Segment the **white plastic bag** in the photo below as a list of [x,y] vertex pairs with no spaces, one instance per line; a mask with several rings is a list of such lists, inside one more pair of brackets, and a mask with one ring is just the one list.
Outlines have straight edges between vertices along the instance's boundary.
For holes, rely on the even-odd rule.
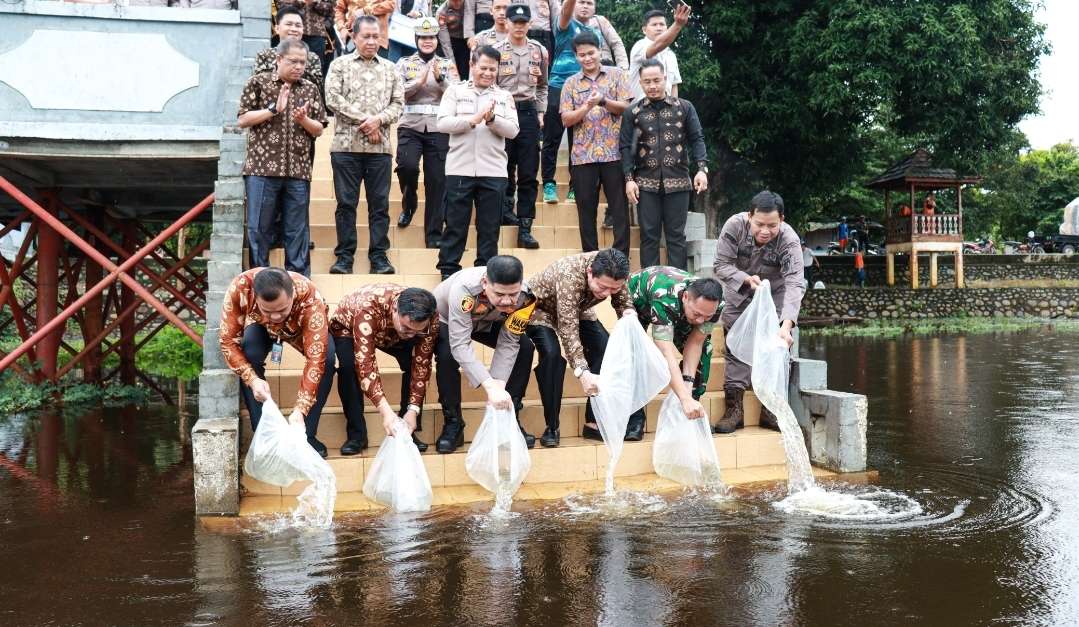
[[653,446],[653,465],[657,475],[684,485],[695,487],[722,487],[719,462],[715,448],[707,415],[698,419],[690,419],[685,413],[677,396],[672,391],[661,406],[658,425]]
[[326,527],[331,524],[336,494],[336,479],[331,467],[308,443],[304,426],[289,424],[273,400],[267,400],[262,407],[262,415],[248,450],[244,463],[245,473],[262,482],[281,487],[287,487],[297,480],[307,480],[312,482],[298,497],[299,504],[293,513],[294,522],[305,522],[315,526]]
[[363,486],[363,492],[368,498],[388,506],[396,512],[422,512],[430,509],[433,496],[431,484],[419,452],[412,441],[408,427],[403,420],[399,419],[394,422],[394,437],[386,437],[382,442]]
[[771,292],[769,281],[765,280],[758,287],[750,305],[734,324],[726,337],[727,346],[739,360],[752,366],[751,379],[753,391],[762,404],[775,415],[781,428],[788,467],[788,488],[791,493],[805,490],[815,484],[803,435],[788,401],[787,391],[790,362],[790,351],[785,342],[779,338],[779,322]]
[[616,324],[609,338],[600,373],[599,394],[590,400],[600,432],[609,451],[607,491],[612,493],[614,470],[623,448],[623,441],[630,414],[643,407],[669,384],[670,374],[667,362],[652,340],[647,336],[636,317],[622,317]]
[[492,493],[511,496],[517,491],[531,468],[531,463],[526,442],[518,426],[513,409],[499,410],[488,404],[484,419],[470,445],[465,460],[465,468],[468,475],[478,484]]

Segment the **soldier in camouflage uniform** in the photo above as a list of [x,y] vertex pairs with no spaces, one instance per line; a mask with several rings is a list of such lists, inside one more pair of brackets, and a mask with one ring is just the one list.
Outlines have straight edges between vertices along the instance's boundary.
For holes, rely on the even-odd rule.
[[687,416],[691,418],[705,418],[705,411],[699,400],[707,390],[712,354],[712,332],[722,313],[722,287],[715,278],[697,278],[682,270],[667,266],[652,266],[630,276],[628,287],[633,306],[643,327],[650,330],[654,341],[668,362],[671,372],[671,389],[678,397]]

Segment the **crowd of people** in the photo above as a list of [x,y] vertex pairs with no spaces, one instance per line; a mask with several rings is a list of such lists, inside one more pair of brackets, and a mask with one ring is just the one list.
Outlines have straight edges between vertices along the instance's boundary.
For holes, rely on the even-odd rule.
[[[290,421],[306,425],[309,444],[323,456],[329,452],[317,438],[320,412],[330,392],[335,373],[348,427],[341,455],[356,455],[368,446],[364,398],[378,411],[387,436],[400,416],[413,431],[413,441],[422,452],[428,448],[414,433],[419,427],[433,371],[444,425],[435,443],[438,453],[451,453],[464,444],[461,371],[473,389],[483,388],[488,404],[520,413],[531,370],[535,373],[546,425],[539,439],[544,447],[559,447],[564,376],[569,368],[588,398],[600,393],[600,372],[609,336],[594,308],[607,301],[619,317],[635,317],[649,333],[671,369],[670,388],[688,417],[699,419],[707,415],[700,400],[707,390],[712,360],[712,332],[717,323],[729,330],[748,306],[756,290],[767,280],[781,321],[777,336],[790,347],[804,289],[800,239],[784,220],[784,204],[778,195],[764,190],[754,198],[748,211],[731,217],[723,227],[714,262],[714,276],[696,277],[676,267],[656,265],[631,274],[628,257],[614,247],[560,258],[526,281],[522,261],[510,255],[491,255],[485,265],[456,270],[432,291],[390,283],[366,285],[343,297],[332,314],[312,281],[301,274],[274,267],[249,269],[233,280],[224,297],[219,343],[226,361],[241,379],[244,400],[256,430],[264,402],[272,397],[265,370],[267,357],[280,363],[285,342],[304,354],[305,364]],[[751,368],[726,350],[724,377],[725,414],[713,425],[716,433],[732,433],[744,425],[743,395],[751,383]],[[399,406],[393,406],[383,386],[375,351],[392,356],[401,369]],[[642,409],[630,416],[624,438],[630,442],[644,438],[645,415]],[[581,437],[602,441],[589,401]],[[489,367],[475,356],[473,341],[494,349]],[[779,430],[774,415],[762,409],[760,425]],[[536,439],[522,429],[529,449]]]
[[[703,129],[693,104],[677,96],[681,75],[671,46],[691,16],[689,6],[680,3],[669,26],[662,10],[642,15],[641,38],[629,52],[608,19],[595,14],[595,0],[448,0],[431,15],[429,2],[402,0],[309,0],[302,4],[279,4],[274,12],[275,47],[260,52],[240,100],[238,125],[249,130],[244,168],[251,267],[267,266],[270,247],[284,247],[286,269],[311,276],[309,211],[314,142],[335,118],[330,153],[337,207],[335,259],[328,272],[347,275],[355,270],[357,203],[363,188],[371,233],[367,254],[372,274],[395,274],[389,259],[389,200],[392,175],[396,171],[403,198],[398,228],[409,227],[418,208],[419,174],[423,169],[425,245],[440,250],[437,266],[444,280],[460,269],[470,225],[476,224],[476,266],[497,255],[500,226],[517,225],[517,248],[539,248],[532,231],[537,201],[560,203],[555,176],[559,146],[568,136],[571,183],[564,201],[576,203],[584,253],[599,250],[598,213],[601,190],[607,205],[602,225],[613,230],[613,247],[629,256],[632,213],[639,222],[641,267],[660,263],[660,237],[665,238],[668,265],[686,270],[685,225],[693,194],[707,191],[708,175]],[[343,48],[331,62],[331,39]],[[409,40],[400,34],[401,23],[410,23]]]
[[[564,378],[570,368],[588,398],[597,395],[608,334],[594,308],[608,300],[619,317],[635,317],[649,333],[671,368],[670,386],[688,417],[702,418],[712,359],[711,335],[716,323],[728,330],[767,279],[782,323],[777,336],[790,345],[804,288],[800,239],[784,221],[783,199],[768,190],[755,196],[747,212],[730,217],[719,236],[713,276],[698,278],[686,272],[685,224],[692,194],[708,189],[706,153],[700,121],[692,104],[676,95],[681,78],[671,45],[691,15],[681,3],[670,26],[660,10],[642,15],[642,39],[627,52],[608,20],[595,14],[595,0],[449,0],[430,17],[426,3],[388,0],[338,0],[335,15],[351,49],[333,59],[324,75],[306,22],[322,15],[314,0],[276,8],[277,46],[260,54],[240,101],[239,125],[249,130],[245,169],[250,270],[235,278],[224,296],[220,337],[222,354],[239,377],[254,428],[271,393],[265,378],[266,358],[279,362],[286,342],[306,359],[290,422],[305,424],[310,445],[325,456],[328,450],[317,438],[319,416],[336,376],[348,429],[341,455],[356,455],[368,446],[363,399],[376,409],[388,436],[399,416],[414,431],[419,427],[433,371],[444,426],[435,443],[438,453],[451,453],[464,444],[461,371],[472,388],[483,388],[488,404],[520,412],[533,363],[546,424],[540,444],[558,447]],[[387,282],[360,287],[330,311],[310,277],[308,207],[314,142],[335,117],[331,155],[336,201],[337,244],[331,273],[351,273],[357,249],[356,212],[361,186],[367,198],[370,272],[394,275],[388,256],[390,170],[395,162],[403,199],[398,227],[408,227],[418,208],[418,179],[422,162],[426,200],[423,217],[426,246],[439,249],[440,284],[432,291]],[[567,200],[577,203],[583,252],[559,259],[526,280],[521,260],[498,251],[500,225],[517,224],[519,248],[537,248],[531,229],[542,180],[543,202],[559,202],[554,171],[562,135],[569,135],[571,187]],[[725,411],[713,428],[726,434],[744,426],[742,395],[750,384],[750,367],[726,352]],[[413,49],[395,54],[386,32],[396,10],[413,19]],[[395,407],[383,387],[375,351],[391,355],[401,368],[399,405]],[[641,272],[630,272],[630,205],[635,205],[641,230]],[[600,189],[605,195],[614,246],[600,250],[597,226]],[[460,265],[474,214],[477,255],[473,268]],[[643,409],[630,417],[624,438],[640,441],[646,428]],[[269,267],[268,251],[278,237],[284,242],[285,268]],[[602,440],[589,402],[582,437]],[[494,349],[490,367],[475,357],[473,340]],[[666,238],[667,263],[660,266],[659,237]],[[760,424],[778,429],[774,417],[765,411]],[[395,155],[388,134],[396,124]]]

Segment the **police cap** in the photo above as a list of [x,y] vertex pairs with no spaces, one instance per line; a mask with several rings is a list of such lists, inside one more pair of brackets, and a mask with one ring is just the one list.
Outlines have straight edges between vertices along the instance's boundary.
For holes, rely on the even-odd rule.
[[531,21],[531,10],[529,6],[524,4],[513,4],[507,8],[507,18],[511,21]]
[[414,35],[417,37],[437,37],[439,33],[439,26],[437,21],[433,17],[424,16],[417,20],[414,27]]

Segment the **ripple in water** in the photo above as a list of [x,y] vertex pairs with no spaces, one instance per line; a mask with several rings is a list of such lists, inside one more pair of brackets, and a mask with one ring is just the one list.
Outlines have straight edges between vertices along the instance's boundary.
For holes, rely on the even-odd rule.
[[592,494],[570,494],[561,501],[562,506],[556,515],[573,518],[585,518],[595,516],[606,518],[633,518],[658,514],[668,510],[668,503],[661,495],[647,492],[616,491],[612,493]]
[[873,488],[856,491],[847,491],[827,490],[817,484],[807,489],[790,495],[774,504],[774,508],[789,514],[804,514],[833,519],[866,522],[883,522],[901,520],[908,520],[923,514],[923,508],[917,501],[907,495],[880,488]]

